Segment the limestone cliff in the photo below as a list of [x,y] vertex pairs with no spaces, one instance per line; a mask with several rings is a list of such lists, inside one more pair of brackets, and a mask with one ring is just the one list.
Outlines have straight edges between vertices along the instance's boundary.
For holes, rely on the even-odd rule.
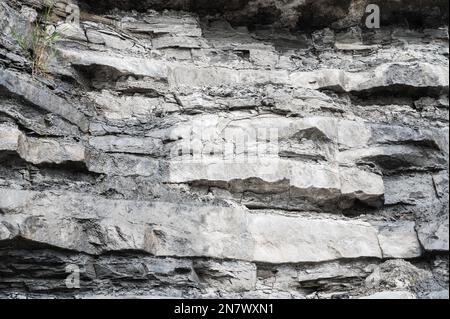
[[[432,0],[217,0],[76,1],[0,0],[0,297],[111,297],[262,298],[448,298],[449,202],[449,84],[448,1]],[[381,7],[381,28],[369,29],[365,23],[369,3]],[[80,271],[79,288],[66,286],[70,269]],[[42,56],[38,56],[40,40],[49,38]]]

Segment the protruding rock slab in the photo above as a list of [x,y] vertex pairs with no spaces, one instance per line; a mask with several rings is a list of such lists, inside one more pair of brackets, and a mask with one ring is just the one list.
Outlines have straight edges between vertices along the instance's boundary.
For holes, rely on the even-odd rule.
[[[419,91],[429,91],[435,95],[446,93],[449,89],[448,67],[444,65],[421,62],[404,62],[386,63],[370,68],[356,72],[351,72],[338,69],[324,68],[311,71],[291,72],[287,70],[268,70],[252,68],[231,68],[220,66],[204,66],[188,65],[178,62],[166,61],[125,56],[119,54],[109,55],[103,53],[60,48],[61,61],[78,69],[101,70],[105,75],[97,82],[111,83],[123,76],[132,76],[141,80],[142,90],[150,82],[154,84],[153,88],[161,93],[169,91],[178,92],[195,92],[204,87],[232,87],[274,85],[281,85],[304,89],[321,90],[327,89],[339,92],[350,92],[360,94],[375,92],[394,92],[403,89],[413,88]],[[181,46],[180,42],[174,46]]]
[[83,145],[76,142],[60,139],[40,138],[28,137],[19,130],[17,126],[8,124],[0,124],[0,151],[9,151],[17,153],[21,158],[30,163],[35,164],[60,164],[68,162],[85,162],[85,149]]
[[258,161],[250,164],[244,160],[241,162],[237,160],[232,162],[210,159],[197,163],[191,163],[183,161],[170,161],[168,183],[184,183],[199,182],[207,185],[217,183],[231,183],[241,180],[257,179],[270,193],[270,184],[289,180],[290,187],[296,192],[292,196],[320,197],[326,193],[330,199],[336,199],[345,196],[351,199],[357,199],[370,204],[380,202],[384,192],[384,185],[381,176],[355,168],[340,167],[332,164],[307,164],[295,161],[273,158]]
[[[375,4],[382,6],[384,15],[380,16],[384,25],[405,20],[411,24],[423,23],[427,26],[435,26],[448,21],[448,4],[445,0],[431,1],[407,0],[353,0],[339,1],[335,0],[319,1],[293,0],[294,1],[274,0],[215,0],[214,2],[193,0],[151,0],[137,2],[129,0],[101,0],[92,5],[92,1],[81,0],[78,2],[84,5],[93,12],[104,13],[114,8],[118,8],[122,10],[132,10],[145,11],[149,9],[158,10],[185,10],[197,12],[202,15],[211,15],[220,14],[230,22],[239,25],[269,24],[278,27],[288,27],[293,28],[299,25],[311,28],[322,28],[329,27],[339,29],[359,25],[364,17],[366,5]],[[192,29],[187,20],[187,30]]]
[[303,72],[291,74],[290,81],[300,87],[316,89],[332,89],[343,92],[363,92],[369,90],[375,90],[385,88],[408,87],[441,89],[448,91],[449,83],[449,79],[447,69],[443,66],[439,66],[426,63],[392,63],[382,65],[372,70],[352,73],[334,69],[327,69],[310,72]]
[[32,138],[28,137],[21,144],[19,148],[19,153],[23,159],[34,164],[48,163],[55,164],[61,164],[67,162],[84,162],[85,158],[85,148],[80,144],[61,140]]
[[82,131],[87,131],[89,124],[86,116],[76,109],[65,100],[51,92],[50,90],[39,84],[23,76],[11,71],[0,69],[0,89],[6,90],[7,93],[20,98],[31,104],[43,109],[49,112],[54,113],[60,116],[73,124],[77,125]]
[[0,218],[0,224],[9,231],[2,231],[2,240],[18,237],[62,248],[94,254],[114,251],[135,250],[150,253],[156,256],[206,257],[274,263],[320,262],[329,260],[365,257],[381,258],[376,229],[367,223],[359,221],[331,219],[309,216],[288,216],[262,213],[252,213],[242,208],[198,205],[176,205],[171,203],[112,200],[74,193],[38,192],[4,189],[0,191],[0,208],[3,213]]
[[[448,171],[443,171],[433,175],[433,183],[439,202],[431,203],[427,202],[423,202],[418,214],[418,224],[417,229],[420,241],[426,251],[439,252],[449,252],[449,182]],[[431,198],[427,198],[428,202]]]
[[19,146],[19,139],[21,135],[21,132],[17,129],[18,128],[14,125],[3,123],[1,124],[0,125],[0,151],[17,151],[17,150]]

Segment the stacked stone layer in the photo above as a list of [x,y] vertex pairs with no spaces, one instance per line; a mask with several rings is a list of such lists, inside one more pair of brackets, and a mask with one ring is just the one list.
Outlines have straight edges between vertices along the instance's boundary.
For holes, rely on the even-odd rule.
[[[448,126],[448,2],[426,0],[419,20],[412,4],[399,7],[398,1],[377,1],[385,13],[381,30],[363,28],[365,1],[231,1],[213,6],[201,1],[100,1],[95,7],[87,2],[57,1],[50,22],[62,37],[44,76],[31,76],[32,65],[17,42],[17,36],[27,39],[33,27],[33,12],[42,10],[41,0],[0,2],[0,272],[0,297],[90,297],[94,296],[121,297],[426,298],[448,298],[448,159],[449,149]],[[81,271],[81,289],[72,291],[65,286],[66,265],[77,265]],[[81,7],[81,24],[66,24],[66,5],[75,3]],[[409,26],[399,24],[393,12],[404,14]],[[245,145],[235,138],[244,137]]]

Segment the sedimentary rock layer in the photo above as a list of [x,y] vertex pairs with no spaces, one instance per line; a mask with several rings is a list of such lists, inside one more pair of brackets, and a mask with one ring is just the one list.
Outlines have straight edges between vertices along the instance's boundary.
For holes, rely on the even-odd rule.
[[[369,1],[380,6],[381,29],[368,29],[365,23],[367,0],[280,1],[276,0],[227,1],[87,1],[57,0],[48,21],[42,22],[43,0],[9,0],[0,2],[0,297],[15,298],[169,297],[186,298],[448,298],[449,202],[448,1]],[[37,66],[34,51],[26,47],[35,28],[57,33],[59,39],[48,48],[46,64]],[[70,288],[64,280],[74,269],[80,272],[80,289]]]

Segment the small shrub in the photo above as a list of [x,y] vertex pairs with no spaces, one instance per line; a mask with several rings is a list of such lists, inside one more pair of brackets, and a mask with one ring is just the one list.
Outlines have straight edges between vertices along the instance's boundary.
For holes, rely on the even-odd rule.
[[44,8],[42,15],[41,13],[32,27],[32,31],[30,37],[25,37],[17,35],[17,33],[13,32],[13,37],[15,38],[24,54],[30,61],[32,65],[33,76],[37,74],[46,74],[49,61],[54,57],[55,53],[54,45],[60,40],[60,33],[56,31],[50,32],[47,27],[49,24],[52,13],[52,6],[48,6]]

